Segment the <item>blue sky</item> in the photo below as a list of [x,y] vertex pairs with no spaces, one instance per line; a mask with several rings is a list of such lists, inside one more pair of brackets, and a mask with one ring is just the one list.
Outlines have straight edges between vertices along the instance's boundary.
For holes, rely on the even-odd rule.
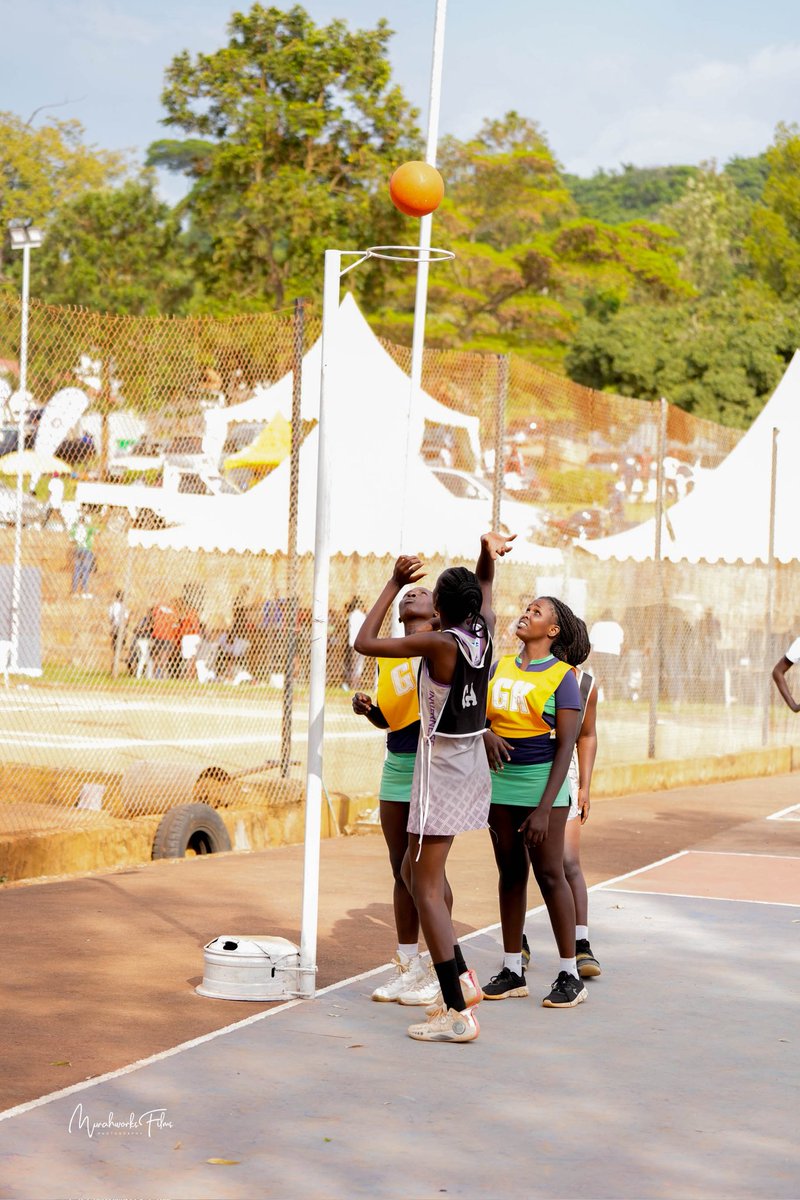
[[[757,153],[770,142],[777,121],[800,121],[800,10],[788,0],[670,0],[669,4],[626,0],[574,0],[560,5],[529,0],[448,0],[441,130],[465,137],[476,131],[483,120],[514,108],[541,123],[559,160],[570,170],[586,175],[598,167],[689,162]],[[37,106],[69,101],[38,116],[76,117],[83,123],[89,140],[104,148],[127,148],[140,158],[149,142],[164,135],[159,97],[165,65],[182,49],[211,51],[224,43],[227,18],[235,6],[219,0],[0,0],[3,36],[0,107],[28,118]],[[307,0],[305,7],[319,24],[338,16],[357,27],[368,27],[384,14],[396,32],[390,51],[396,78],[426,119],[435,0]]]

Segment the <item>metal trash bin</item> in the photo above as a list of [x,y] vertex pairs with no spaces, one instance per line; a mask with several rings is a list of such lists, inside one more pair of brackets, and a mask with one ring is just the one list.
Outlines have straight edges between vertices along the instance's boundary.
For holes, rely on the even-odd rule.
[[226,787],[232,777],[223,767],[198,764],[181,764],[152,760],[138,760],[126,768],[120,780],[120,792],[123,816],[130,817],[162,813],[181,804],[204,802],[215,808],[223,804]]
[[299,948],[288,940],[278,936],[234,935],[223,935],[214,939],[204,947],[204,979],[195,989],[199,995],[211,998],[250,1001],[268,1001],[295,998],[298,994]]

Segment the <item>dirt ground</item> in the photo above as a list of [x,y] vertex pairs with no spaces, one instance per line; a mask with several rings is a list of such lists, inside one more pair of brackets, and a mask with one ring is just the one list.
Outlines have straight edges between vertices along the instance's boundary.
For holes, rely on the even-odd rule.
[[[203,944],[221,934],[281,935],[299,943],[303,864],[303,846],[160,862],[104,874],[0,886],[5,984],[0,1001],[5,1038],[5,1068],[0,1086],[0,1107],[4,1109],[127,1064],[246,1017],[266,1005],[202,999],[193,992],[203,973]],[[583,867],[590,886],[712,839],[797,802],[800,782],[795,775],[596,800],[583,836]],[[317,983],[322,987],[387,962],[394,948],[389,870],[379,832],[322,842]],[[457,903],[454,914],[459,935],[497,922],[496,875],[487,833],[483,832],[457,838],[448,867]],[[533,947],[533,968],[548,983],[555,950],[547,942]],[[800,822],[765,822],[757,828],[774,828],[786,845],[800,846]],[[541,900],[532,881],[528,904],[536,906]],[[743,850],[752,835],[746,831],[740,836]]]

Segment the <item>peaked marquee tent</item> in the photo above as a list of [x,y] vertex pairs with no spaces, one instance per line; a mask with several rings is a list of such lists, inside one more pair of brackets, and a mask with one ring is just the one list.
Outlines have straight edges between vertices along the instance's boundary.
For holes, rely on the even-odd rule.
[[[378,386],[388,387],[393,394],[403,388],[407,410],[410,384],[408,377],[379,342],[351,294],[343,296],[337,320],[337,338],[354,370]],[[233,424],[243,422],[270,421],[278,412],[287,420],[291,419],[293,378],[291,370],[273,385],[257,385],[252,396],[242,403],[207,412],[204,448],[215,460],[219,458],[228,429]],[[480,460],[479,419],[450,409],[422,390],[417,395],[418,418],[456,430],[466,440],[476,463]],[[305,420],[316,420],[319,409],[321,343],[319,339],[304,356],[301,402],[301,417]]]
[[[672,561],[769,561],[769,547],[773,428],[779,431],[776,481],[775,558],[784,563],[800,558],[800,473],[794,461],[800,448],[800,351],[796,351],[775,392],[744,436],[718,467],[701,476],[690,494],[667,509],[662,528],[662,557]],[[584,543],[581,547],[600,558],[643,561],[654,557],[655,519],[651,519],[638,526],[606,538]]]
[[[453,412],[423,394],[421,408],[409,431],[409,379],[377,341],[350,297],[346,297],[337,315],[326,383],[326,416],[330,454],[330,553],[385,556],[405,550],[429,556],[440,554],[469,560],[477,556],[480,534],[490,527],[491,513],[478,501],[454,497],[419,456],[425,414],[436,413],[435,420],[462,427],[477,439],[477,419]],[[217,496],[204,503],[202,516],[187,524],[160,531],[131,530],[129,538],[132,545],[194,550],[278,553],[287,550],[290,491],[290,461],[286,458],[265,480],[241,496]],[[301,446],[297,546],[300,555],[314,552],[318,430],[314,427]],[[304,419],[318,416],[320,355],[318,343],[304,358],[302,387]],[[514,545],[514,560],[545,566],[560,565],[563,560],[559,549],[535,546],[519,536]],[[284,411],[291,400],[291,379],[289,375],[258,397],[262,416]],[[234,409],[208,415],[231,416]],[[253,419],[251,408],[239,419]]]

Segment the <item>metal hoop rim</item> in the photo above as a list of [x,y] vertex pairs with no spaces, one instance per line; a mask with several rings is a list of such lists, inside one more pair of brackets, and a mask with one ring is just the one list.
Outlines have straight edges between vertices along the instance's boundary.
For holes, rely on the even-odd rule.
[[[454,252],[438,247],[422,248],[418,246],[396,245],[371,246],[365,251],[366,257],[405,262],[430,263],[453,260],[455,256]],[[407,253],[390,253],[393,251],[399,251]]]

